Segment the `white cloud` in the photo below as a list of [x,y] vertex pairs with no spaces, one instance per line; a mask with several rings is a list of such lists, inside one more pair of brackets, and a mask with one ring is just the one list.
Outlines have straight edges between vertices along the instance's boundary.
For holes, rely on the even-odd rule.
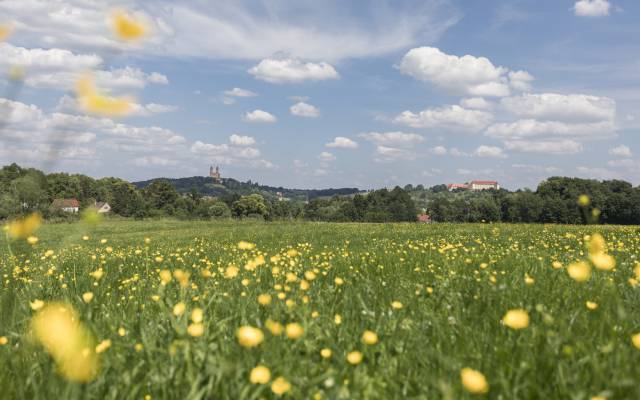
[[500,66],[496,67],[490,60],[484,57],[478,57],[467,55],[460,57],[453,55],[446,54],[436,47],[421,47],[412,49],[405,54],[399,66],[401,72],[421,81],[428,82],[453,93],[469,96],[481,96],[502,97],[510,95],[510,85],[515,89],[522,90],[522,88],[530,89],[529,83],[533,80],[532,76],[525,71],[521,71],[509,73],[509,69]]
[[326,147],[333,148],[354,149],[358,148],[358,143],[348,138],[344,137],[336,137],[333,141],[326,144]]
[[506,156],[501,148],[493,146],[481,145],[474,151],[474,155],[478,157],[487,158],[505,158]]
[[471,109],[488,110],[492,108],[493,104],[481,97],[476,97],[472,98],[465,98],[460,101],[461,106],[467,109]]
[[[179,109],[177,106],[151,103],[145,105],[134,103],[132,106],[132,111],[131,116],[141,116],[146,117],[159,114],[175,112]],[[64,113],[75,114],[85,114],[78,105],[76,99],[68,95],[64,95],[59,101],[56,107],[56,111]]]
[[392,162],[402,160],[408,161],[416,159],[416,154],[412,151],[406,149],[390,147],[386,146],[378,145],[376,148],[374,155],[374,161],[379,162]]
[[575,94],[565,95],[553,93],[544,93],[542,94],[524,94],[520,96],[501,99],[501,105],[508,111],[522,117],[570,122],[586,122],[607,120],[612,121],[615,119],[616,109],[616,101],[610,98],[581,94]]
[[167,167],[174,166],[178,165],[178,161],[169,159],[165,157],[149,156],[143,156],[145,157],[140,157],[132,159],[132,164],[139,167],[147,167],[154,166]]
[[626,168],[631,170],[636,168],[640,169],[640,162],[638,162],[632,159],[622,159],[618,160],[611,160],[607,162],[608,167],[621,168]]
[[277,122],[277,118],[273,115],[265,111],[258,109],[251,112],[247,112],[244,117],[246,121],[256,123],[273,123]]
[[431,147],[430,151],[432,154],[441,156],[447,154],[447,150],[446,147],[442,146],[436,146],[432,148]]
[[267,59],[263,60],[257,65],[249,70],[248,72],[256,78],[262,80],[272,83],[299,83],[305,81],[317,81],[331,79],[338,79],[339,75],[333,66],[325,62],[316,63],[310,62],[303,62],[297,59]]
[[254,138],[249,136],[245,136],[234,134],[233,134],[229,137],[229,141],[232,145],[237,146],[251,146],[255,144],[256,142]]
[[427,109],[416,114],[410,111],[404,111],[394,119],[395,123],[406,125],[415,128],[442,128],[457,131],[477,132],[485,128],[491,121],[493,117],[492,114],[485,111],[465,109],[457,105],[445,106],[447,107]]
[[253,97],[257,96],[257,94],[251,91],[235,87],[236,88],[234,88],[230,90],[224,91],[225,96],[238,97]]
[[[250,147],[234,147],[224,143],[222,144],[212,144],[196,141],[191,147],[191,152],[195,154],[204,155],[217,159],[230,160],[238,158],[241,159],[255,159],[260,157],[260,152],[258,149]],[[231,164],[234,162],[226,162]]]
[[318,157],[319,160],[326,163],[331,162],[336,160],[336,156],[331,153],[327,152],[321,152],[319,156]]
[[533,119],[523,119],[515,122],[494,124],[487,128],[486,135],[490,137],[503,139],[535,137],[547,136],[552,137],[562,136],[567,137],[575,137],[600,139],[615,136],[615,127],[613,121],[605,121],[589,123],[569,123],[554,121],[540,121]]
[[595,167],[580,166],[576,168],[578,175],[588,179],[601,179],[605,180],[610,179],[619,179],[621,178],[620,174],[614,171],[609,170],[605,168]]
[[577,0],[574,6],[574,12],[576,16],[591,17],[596,17],[605,16],[609,15],[611,5],[608,0]]
[[372,142],[379,146],[390,146],[409,147],[424,141],[424,137],[420,135],[412,133],[408,133],[396,131],[397,132],[387,132],[383,133],[375,132],[364,133],[359,135],[359,137]]
[[180,109],[176,106],[172,105],[167,105],[154,103],[150,103],[145,105],[146,109],[155,114],[168,113],[174,112]]
[[290,107],[290,111],[292,115],[299,116],[299,117],[316,118],[320,116],[320,111],[314,106],[310,104],[303,102],[299,102]]
[[618,157],[632,157],[632,154],[633,155],[631,150],[628,146],[624,145],[621,145],[610,149],[608,153],[611,155]]
[[526,140],[509,140],[504,142],[505,147],[509,150],[525,153],[532,153],[556,155],[575,154],[583,151],[583,145],[576,141],[567,139],[567,140],[532,141]]

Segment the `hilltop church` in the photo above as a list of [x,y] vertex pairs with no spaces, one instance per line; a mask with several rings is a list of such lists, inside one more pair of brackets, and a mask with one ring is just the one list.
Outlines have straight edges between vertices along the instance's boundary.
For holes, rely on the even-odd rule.
[[219,184],[223,182],[222,181],[221,175],[219,170],[219,166],[216,166],[215,171],[213,167],[214,166],[210,166],[209,177],[211,177],[215,183]]

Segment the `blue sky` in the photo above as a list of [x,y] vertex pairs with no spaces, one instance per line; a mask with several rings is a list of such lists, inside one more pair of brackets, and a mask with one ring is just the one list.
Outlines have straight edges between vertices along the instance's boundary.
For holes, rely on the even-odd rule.
[[[13,33],[0,47],[0,70],[4,75],[0,96],[6,122],[0,133],[0,160],[57,171],[80,172],[97,177],[116,176],[131,180],[207,174],[209,165],[219,164],[224,176],[287,187],[311,188],[352,186],[371,188],[409,183],[426,185],[494,178],[507,188],[532,187],[551,175],[626,180],[640,184],[640,23],[640,3],[631,0],[465,1],[460,0],[406,1],[190,1],[0,0],[0,24],[13,26]],[[73,89],[76,78],[91,69],[100,88],[115,95],[135,95],[137,104],[135,115],[115,120],[85,115],[77,108]],[[134,45],[118,41],[109,29],[109,17],[114,8],[124,9],[152,27],[149,37]],[[18,65],[25,73],[22,85],[8,79],[9,71]]]

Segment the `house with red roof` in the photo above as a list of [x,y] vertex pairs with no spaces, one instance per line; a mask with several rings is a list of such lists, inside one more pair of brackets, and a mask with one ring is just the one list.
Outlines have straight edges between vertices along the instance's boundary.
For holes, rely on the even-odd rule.
[[75,197],[70,199],[54,199],[54,200],[51,206],[52,208],[66,212],[73,213],[79,213],[80,203]]

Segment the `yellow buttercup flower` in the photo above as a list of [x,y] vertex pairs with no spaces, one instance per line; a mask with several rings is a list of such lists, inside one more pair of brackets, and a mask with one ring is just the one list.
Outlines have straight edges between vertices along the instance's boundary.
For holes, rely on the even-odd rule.
[[284,331],[284,329],[283,325],[277,322],[268,319],[265,323],[266,328],[270,331],[272,335],[277,336],[281,335]]
[[94,340],[89,330],[82,325],[74,309],[70,305],[53,303],[42,308],[31,321],[31,331],[36,339],[52,357],[56,363],[59,371],[63,376],[72,381],[83,382],[89,382],[96,377],[98,370],[98,357],[93,350]]
[[577,201],[578,205],[583,206],[581,207],[586,207],[590,205],[590,200],[589,196],[583,194],[579,196]]
[[34,213],[24,218],[15,220],[9,223],[7,230],[9,237],[16,239],[27,239],[40,227],[42,222],[42,215],[38,213]]
[[85,303],[89,303],[93,300],[94,296],[95,295],[91,292],[85,292],[82,296],[82,298]]
[[589,310],[593,310],[597,309],[598,305],[596,302],[588,301],[586,301],[586,306]]
[[197,323],[201,323],[203,320],[203,310],[199,308],[196,308],[192,310],[191,317],[192,322]]
[[631,340],[632,340],[632,344],[638,349],[640,349],[640,333],[635,333],[637,334],[632,335]]
[[125,97],[119,98],[115,98],[107,96],[98,92],[91,76],[87,75],[79,79],[76,84],[76,93],[79,105],[85,112],[101,116],[114,117],[126,116],[132,112],[134,103],[133,99]]
[[475,394],[486,394],[489,390],[489,386],[484,375],[480,372],[476,370],[469,368],[463,368],[460,374],[463,387],[470,393]]
[[265,384],[269,382],[271,378],[271,374],[269,369],[265,366],[261,365],[257,365],[250,373],[250,382],[254,384]]
[[96,346],[95,351],[97,354],[105,352],[108,348],[110,348],[112,343],[110,339],[107,339],[102,341]]
[[526,310],[520,309],[514,309],[508,311],[505,315],[502,320],[503,324],[508,327],[516,330],[523,329],[529,326],[530,319],[528,314]]
[[327,348],[323,348],[322,350],[321,348],[320,355],[324,358],[330,358],[332,355],[332,350]]
[[355,365],[359,364],[361,363],[363,359],[363,355],[361,352],[357,351],[352,351],[347,354],[347,360],[350,364]]
[[591,275],[591,269],[590,265],[583,261],[578,261],[580,262],[575,262],[570,264],[567,268],[568,273],[571,278],[578,282],[583,282],[588,281]]
[[251,250],[255,248],[255,244],[245,241],[240,241],[237,245],[237,247],[241,250]]
[[43,308],[45,304],[45,302],[41,300],[37,299],[32,302],[30,302],[30,307],[32,310],[37,311]]
[[260,305],[265,306],[270,304],[272,299],[270,295],[266,294],[262,294],[258,296],[258,302]]
[[241,346],[249,348],[258,346],[264,339],[264,334],[260,329],[249,326],[243,326],[238,329],[236,334],[238,341]]
[[286,325],[285,330],[286,336],[291,339],[295,339],[294,340],[299,338],[303,335],[304,331],[303,327],[300,324],[296,323],[291,323]]
[[122,11],[115,11],[112,18],[113,29],[117,37],[122,40],[131,41],[139,39],[147,33],[148,29],[145,23]]
[[596,254],[590,254],[589,258],[593,264],[597,269],[604,270],[608,271],[613,269],[615,267],[616,263],[615,259],[611,255],[603,253],[598,253]]
[[403,308],[403,304],[399,301],[393,301],[391,304],[392,308],[397,309],[401,309]]
[[39,240],[38,237],[34,236],[29,236],[27,239],[27,243],[31,245],[33,245],[37,244]]
[[283,395],[291,390],[291,385],[286,379],[282,377],[278,377],[272,382],[271,389],[273,393],[279,396]]
[[203,335],[204,331],[204,325],[201,323],[193,323],[188,326],[187,331],[190,336],[195,337],[199,337]]
[[378,335],[374,332],[369,330],[365,330],[362,336],[362,340],[365,344],[372,345],[376,344],[378,341]]
[[173,308],[173,315],[177,316],[178,317],[182,315],[185,312],[186,306],[183,302],[178,302],[180,303],[175,304]]

